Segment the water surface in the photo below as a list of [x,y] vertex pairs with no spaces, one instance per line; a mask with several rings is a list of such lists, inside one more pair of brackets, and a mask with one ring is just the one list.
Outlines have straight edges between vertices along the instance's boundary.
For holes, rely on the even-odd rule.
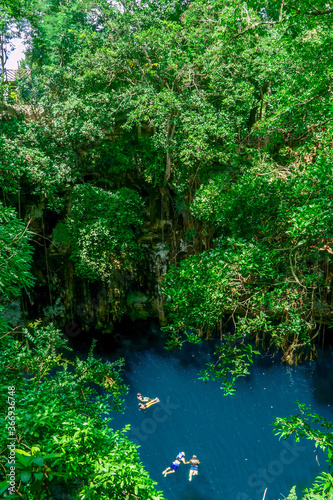
[[[297,485],[298,494],[325,468],[325,456],[314,447],[314,443],[306,440],[297,443],[291,438],[281,442],[273,433],[272,424],[276,416],[283,417],[296,413],[296,401],[310,405],[312,409],[329,420],[333,421],[333,367],[332,356],[328,355],[319,362],[308,362],[295,368],[283,365],[269,357],[257,361],[249,376],[237,383],[237,393],[233,396],[224,397],[218,382],[205,383],[197,379],[197,375],[202,366],[211,359],[211,347],[208,343],[197,346],[187,346],[179,353],[170,353],[160,347],[148,347],[143,349],[121,352],[128,362],[124,380],[131,387],[126,399],[126,412],[122,415],[115,415],[112,428],[119,429],[126,424],[132,424],[128,435],[131,440],[140,445],[139,451],[141,460],[152,478],[168,500],[261,500],[266,489],[266,500],[276,500],[287,496],[292,486]],[[177,472],[164,478],[161,473],[175,458],[179,451],[185,451],[187,461],[195,453],[200,460],[199,475],[188,481],[189,465],[181,465]],[[152,398],[158,396],[162,403],[145,410],[138,411],[137,391]]]

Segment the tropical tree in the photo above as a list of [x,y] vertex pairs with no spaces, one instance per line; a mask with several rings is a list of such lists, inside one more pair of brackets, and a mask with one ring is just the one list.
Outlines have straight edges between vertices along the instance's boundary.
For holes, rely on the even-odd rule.
[[[182,254],[189,258],[167,274],[164,284],[164,292],[169,301],[171,346],[189,337],[235,334],[234,345],[248,346],[249,336],[265,348],[282,349],[284,362],[293,363],[305,356],[315,357],[314,344],[320,333],[321,325],[331,325],[332,192],[331,187],[331,55],[332,3],[319,0],[312,3],[250,0],[246,2],[203,1],[179,2],[171,0],[115,3],[74,1],[38,3],[41,15],[31,15],[30,49],[27,59],[32,71],[32,84],[27,102],[39,109],[38,119],[33,124],[21,122],[17,136],[8,125],[2,140],[7,159],[3,192],[18,192],[19,182],[24,182],[37,195],[46,198],[51,209],[61,211],[66,196],[75,214],[79,190],[94,191],[97,198],[117,200],[113,185],[135,184],[142,192],[154,185],[160,190],[162,212],[182,228],[178,246],[185,241],[185,253],[174,247],[174,255]],[[135,216],[135,230],[126,231],[127,251],[120,247],[114,234],[107,245],[102,233],[118,210],[100,219],[86,249],[84,239],[90,227],[78,217],[73,223],[73,257],[79,272],[109,279],[117,265],[132,272],[142,255],[135,239],[141,223],[140,208]],[[177,247],[175,228],[167,244]],[[37,178],[37,189],[31,187]]]

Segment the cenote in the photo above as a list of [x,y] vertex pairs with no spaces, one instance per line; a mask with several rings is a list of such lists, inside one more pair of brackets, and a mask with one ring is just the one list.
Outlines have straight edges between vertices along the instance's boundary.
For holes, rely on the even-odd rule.
[[[273,423],[276,417],[284,417],[297,413],[296,401],[303,403],[328,420],[332,421],[333,397],[333,363],[331,351],[320,352],[318,360],[291,367],[280,363],[279,359],[268,355],[256,360],[249,376],[237,382],[236,395],[224,397],[218,381],[206,383],[198,379],[198,372],[212,357],[212,344],[205,342],[196,346],[187,345],[180,351],[169,353],[159,341],[159,332],[151,328],[142,342],[141,331],[136,339],[126,340],[117,351],[117,357],[123,357],[127,361],[123,379],[130,388],[125,400],[126,408],[124,414],[113,414],[113,429],[121,429],[129,423],[128,437],[139,446],[140,459],[161,491],[168,500],[262,500],[266,488],[266,500],[275,500],[287,497],[293,485],[297,486],[296,491],[299,495],[322,470],[326,470],[324,454],[314,446],[314,441],[302,440],[297,444],[293,438],[280,441],[273,433]],[[173,474],[163,477],[162,472],[175,458],[179,451],[185,451],[187,461],[196,453],[201,462],[198,476],[188,482],[189,465],[183,465]],[[138,410],[137,391],[152,398],[159,397],[161,403],[144,410]]]

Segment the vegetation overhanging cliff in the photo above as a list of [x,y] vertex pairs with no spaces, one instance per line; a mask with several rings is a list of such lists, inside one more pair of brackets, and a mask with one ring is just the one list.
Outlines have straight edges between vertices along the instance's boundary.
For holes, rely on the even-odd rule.
[[332,322],[333,187],[332,160],[332,67],[331,38],[333,9],[330,2],[249,1],[245,2],[163,0],[142,2],[122,1],[113,6],[104,0],[8,2],[1,12],[1,29],[4,34],[13,21],[28,31],[27,72],[20,74],[14,84],[1,82],[0,191],[1,248],[0,258],[1,327],[6,336],[9,329],[40,317],[46,326],[51,321],[66,332],[76,321],[83,329],[98,329],[112,336],[115,325],[125,315],[134,319],[156,316],[169,334],[168,347],[179,348],[185,341],[196,342],[217,337],[216,362],[203,371],[202,378],[222,378],[225,391],[231,394],[236,377],[247,374],[253,355],[252,339],[264,349],[282,350],[283,360],[291,364],[316,355],[315,342],[329,335]]
[[104,0],[93,5],[88,2],[46,4],[38,14],[22,5],[21,17],[27,16],[30,26],[26,64],[32,69],[18,79],[15,86],[3,84],[1,187],[4,206],[13,206],[25,222],[35,247],[34,268],[36,284],[22,304],[22,314],[45,315],[62,323],[76,318],[86,326],[112,331],[114,322],[126,314],[134,318],[155,315],[165,324],[167,307],[172,346],[180,343],[189,328],[207,337],[231,332],[238,337],[255,333],[257,342],[283,349],[285,362],[293,363],[303,356],[305,347],[313,357],[313,341],[331,325],[332,236],[331,95],[330,10],[270,2],[263,10],[255,3],[222,5],[218,2],[152,2],[143,7],[125,3],[113,9]]

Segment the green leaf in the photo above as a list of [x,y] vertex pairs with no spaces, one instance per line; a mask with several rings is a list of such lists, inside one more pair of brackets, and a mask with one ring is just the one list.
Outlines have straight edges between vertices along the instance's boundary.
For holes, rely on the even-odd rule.
[[9,488],[10,484],[8,481],[4,481],[0,483],[0,495],[2,494]]
[[44,461],[43,457],[39,456],[37,457],[36,457],[31,461],[40,467],[44,465]]
[[21,473],[20,477],[23,482],[27,482],[29,481],[31,477],[31,473],[27,471],[26,471],[22,473]]
[[15,451],[17,454],[26,456],[31,457],[31,454],[21,449],[15,449]]

